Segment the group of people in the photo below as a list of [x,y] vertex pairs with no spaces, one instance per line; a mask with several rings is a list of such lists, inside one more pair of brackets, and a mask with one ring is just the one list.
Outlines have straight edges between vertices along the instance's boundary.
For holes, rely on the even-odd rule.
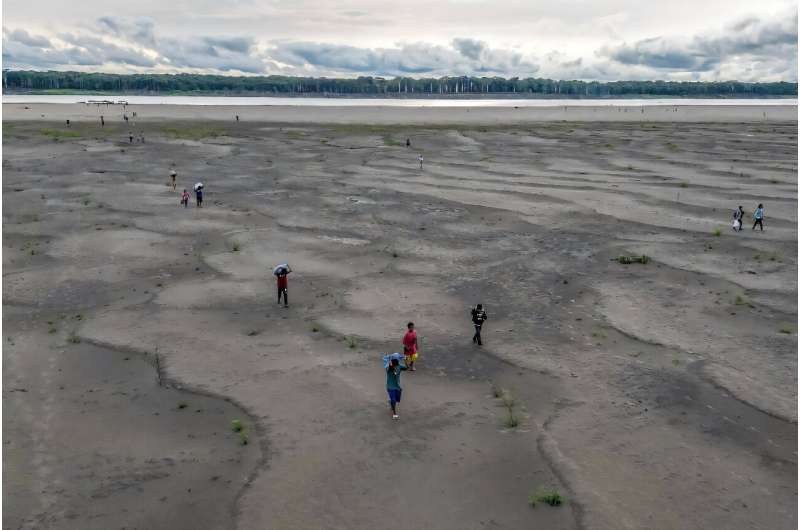
[[[201,209],[203,200],[203,193],[204,185],[199,182],[194,186],[194,190],[196,201],[196,206]],[[182,190],[180,204],[187,208],[190,199],[190,195],[186,188]],[[177,187],[177,172],[173,167],[170,171],[171,186],[175,191]]]
[[[743,230],[743,222],[745,213],[741,205],[736,209],[734,210],[732,218],[732,229],[737,232]],[[764,208],[763,204],[759,203],[753,214],[754,223],[751,230],[755,230],[756,226],[759,226],[761,231],[763,231]]]
[[[402,371],[416,371],[415,365],[419,358],[419,349],[417,333],[413,322],[407,322],[407,329],[402,338],[403,351],[402,358],[404,362],[400,363],[400,354],[393,354],[384,358],[386,375],[386,387],[393,420],[399,418],[397,409],[402,397],[402,388],[400,384],[400,375]],[[277,282],[277,293],[279,306],[283,301],[284,307],[288,307],[288,275],[293,271],[288,263],[281,263],[272,270]],[[475,330],[472,340],[477,345],[482,345],[481,332],[482,326],[488,319],[487,313],[481,304],[477,304],[471,311],[471,317]]]
[[[402,395],[402,388],[400,384],[400,375],[402,371],[416,371],[415,364],[419,358],[418,341],[417,334],[413,322],[408,322],[406,331],[402,339],[404,364],[401,364],[397,355],[389,356],[389,361],[386,370],[386,387],[393,419],[399,419],[398,408]],[[488,314],[480,303],[471,309],[471,317],[475,330],[472,340],[477,345],[482,345],[481,332],[482,326],[488,319]]]

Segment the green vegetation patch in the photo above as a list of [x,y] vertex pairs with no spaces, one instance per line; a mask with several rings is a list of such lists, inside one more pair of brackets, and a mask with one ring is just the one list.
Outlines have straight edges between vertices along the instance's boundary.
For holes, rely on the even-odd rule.
[[65,130],[49,128],[43,128],[39,130],[39,133],[45,136],[58,140],[68,138],[78,138],[81,136],[78,132],[70,130],[69,131]]
[[226,133],[222,129],[206,127],[194,127],[178,128],[173,127],[169,128],[165,128],[161,131],[166,135],[176,139],[199,140],[207,138],[215,138],[223,135]]
[[531,495],[529,498],[529,503],[531,507],[535,507],[539,503],[543,503],[552,506],[561,506],[566,500],[559,492],[552,490],[554,491],[547,491]]
[[648,256],[643,254],[639,256],[635,255],[631,256],[624,255],[620,255],[616,260],[621,264],[628,264],[637,263],[646,264],[651,260]]

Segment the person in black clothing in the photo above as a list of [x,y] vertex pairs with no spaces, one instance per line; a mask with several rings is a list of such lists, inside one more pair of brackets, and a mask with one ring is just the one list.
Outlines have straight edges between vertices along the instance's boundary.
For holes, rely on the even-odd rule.
[[482,345],[481,334],[481,329],[484,322],[488,320],[488,316],[485,310],[483,309],[482,304],[477,304],[477,306],[472,309],[471,313],[472,319],[475,329],[475,333],[472,339],[473,343],[477,343],[479,346]]

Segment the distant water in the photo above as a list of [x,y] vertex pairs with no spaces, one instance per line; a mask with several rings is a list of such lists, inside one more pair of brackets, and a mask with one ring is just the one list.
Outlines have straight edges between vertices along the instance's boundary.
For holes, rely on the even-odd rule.
[[763,105],[798,106],[798,98],[752,99],[683,99],[675,98],[653,99],[398,99],[376,98],[274,97],[179,96],[139,96],[55,95],[2,95],[3,104],[14,103],[42,103],[73,104],[96,100],[125,101],[133,105],[216,105],[239,106],[369,106],[404,107],[518,107],[599,106],[619,107],[664,106],[700,106]]

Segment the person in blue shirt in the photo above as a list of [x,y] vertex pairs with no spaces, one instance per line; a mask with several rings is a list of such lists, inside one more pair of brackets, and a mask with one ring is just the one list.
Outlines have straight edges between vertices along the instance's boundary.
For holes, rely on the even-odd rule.
[[761,231],[763,231],[763,227],[764,211],[763,204],[759,204],[753,215],[754,221],[752,229],[753,231],[757,225],[760,226]]
[[387,377],[387,392],[389,396],[389,400],[393,419],[398,419],[397,406],[401,400],[402,389],[400,386],[400,372],[409,369],[404,365],[400,365],[398,358],[393,358],[386,369]]

